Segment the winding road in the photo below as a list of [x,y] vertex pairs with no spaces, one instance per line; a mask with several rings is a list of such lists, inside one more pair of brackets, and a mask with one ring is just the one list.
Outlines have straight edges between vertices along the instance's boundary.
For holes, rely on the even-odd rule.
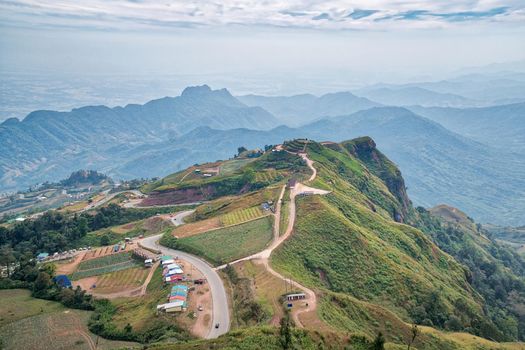
[[[216,270],[210,265],[194,255],[162,246],[158,242],[162,235],[158,235],[145,238],[140,242],[143,247],[160,251],[164,255],[176,256],[190,263],[198,269],[205,277],[209,286],[212,296],[212,317],[211,328],[205,339],[217,338],[219,336],[228,332],[230,327],[230,318],[227,294],[223,283]],[[192,214],[195,210],[188,210],[178,214],[172,219],[173,224],[177,226],[183,223],[184,218]],[[214,328],[216,324],[220,324],[218,328]]]
[[[328,194],[330,191],[313,188],[297,182],[292,189],[291,187],[288,223],[285,233],[279,237],[279,229],[282,201],[285,192],[286,186],[283,186],[280,196],[277,202],[274,225],[274,237],[272,242],[269,247],[260,252],[234,261],[229,264],[255,259],[259,259],[269,273],[301,290],[307,295],[305,307],[301,309],[296,309],[291,313],[295,323],[299,328],[305,328],[300,320],[298,315],[308,312],[315,312],[317,305],[317,300],[314,291],[304,286],[297,282],[285,277],[273,269],[270,264],[269,260],[272,252],[279,246],[292,234],[296,216],[296,210],[295,197],[298,195],[307,194],[316,195],[314,194],[323,195]],[[306,163],[312,172],[312,176],[306,181],[310,182],[316,179],[317,171],[313,166],[313,161],[308,158],[304,151],[298,154]],[[215,268],[218,270],[225,268],[227,264]]]
[[[283,186],[276,207],[274,227],[274,236],[271,244],[261,252],[236,260],[229,264],[233,264],[243,261],[255,259],[260,260],[267,270],[276,277],[286,281],[304,292],[307,296],[305,307],[292,312],[292,316],[297,327],[305,328],[299,319],[299,315],[306,312],[315,312],[317,305],[317,300],[314,291],[293,280],[286,278],[271,267],[269,260],[272,252],[286,240],[292,233],[296,216],[295,196],[303,194],[316,194],[323,195],[330,192],[310,187],[298,182],[291,190],[290,197],[288,224],[285,233],[279,237],[279,228],[282,200],[287,186]],[[145,238],[139,243],[147,248],[157,250],[166,255],[177,256],[189,262],[202,272],[207,280],[211,291],[213,307],[212,320],[212,327],[205,338],[209,339],[217,337],[228,332],[230,325],[230,318],[227,294],[223,283],[217,272],[228,265],[223,265],[215,268],[194,255],[162,246],[158,242],[162,235],[157,235]],[[317,171],[313,166],[313,161],[308,158],[304,151],[297,154],[304,159],[312,174],[307,181],[311,183],[316,177]],[[192,214],[195,210],[188,210],[175,215],[171,220],[175,226],[183,224],[184,218]],[[213,326],[219,324],[218,329]]]

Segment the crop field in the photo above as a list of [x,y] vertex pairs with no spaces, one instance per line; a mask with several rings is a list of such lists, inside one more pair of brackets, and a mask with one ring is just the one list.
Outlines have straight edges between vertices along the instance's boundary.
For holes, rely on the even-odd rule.
[[96,293],[111,293],[128,289],[141,286],[144,282],[150,270],[142,267],[132,268],[118,271],[102,275],[97,279],[96,283]]
[[187,237],[206,232],[210,230],[216,229],[222,226],[221,220],[217,217],[213,217],[213,218],[185,224],[174,229],[172,232],[173,235],[179,238]]
[[120,253],[109,255],[99,258],[91,259],[80,263],[76,272],[72,274],[71,279],[76,280],[88,277],[95,276],[127,269],[138,266],[139,265],[138,261],[133,258],[130,252]]
[[86,201],[77,201],[79,202],[75,202],[69,205],[67,205],[58,210],[60,212],[68,212],[72,213],[73,212],[77,212],[85,208],[89,203]]
[[112,341],[99,338],[97,343],[97,336],[89,331],[87,327],[87,321],[90,315],[89,311],[73,310],[65,308],[59,303],[32,298],[28,290],[0,290],[0,297],[2,301],[0,307],[0,337],[2,348],[7,350],[16,349],[46,350],[63,349],[110,349],[134,346],[139,344],[128,342]]
[[260,171],[256,172],[255,176],[255,180],[258,182],[265,182],[270,183],[279,176],[279,172],[274,169],[267,169],[269,170]]
[[220,229],[180,239],[177,241],[180,248],[187,251],[204,257],[212,263],[216,265],[220,265],[257,252],[263,249],[270,241],[272,237],[272,219],[267,216],[260,219],[254,220],[247,223]]
[[95,258],[100,258],[114,253],[113,250],[113,246],[105,246],[86,252],[86,253],[83,258],[83,260],[89,260]]
[[253,220],[262,216],[269,213],[263,211],[258,205],[254,207],[248,208],[234,211],[230,213],[224,215],[220,217],[221,222],[224,226],[228,226],[237,224]]
[[281,186],[273,186],[265,188],[262,190],[252,192],[239,196],[233,196],[223,197],[213,201],[211,201],[198,207],[192,216],[192,220],[196,221],[227,214],[234,211],[262,205],[262,203],[270,200],[275,202],[278,198],[281,190]]

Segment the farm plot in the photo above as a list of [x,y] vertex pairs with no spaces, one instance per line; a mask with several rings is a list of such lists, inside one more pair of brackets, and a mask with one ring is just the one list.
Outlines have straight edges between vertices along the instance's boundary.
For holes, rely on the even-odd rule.
[[272,222],[271,217],[268,216],[239,225],[219,229],[177,240],[178,248],[204,257],[212,263],[218,265],[232,261],[237,259],[257,252],[263,249],[270,241],[272,237]]
[[260,171],[256,172],[255,177],[256,181],[259,182],[263,182],[270,183],[274,181],[280,174],[274,169],[267,169],[269,170]]
[[253,220],[267,214],[258,206],[254,207],[233,211],[220,217],[221,223],[225,226],[229,226]]
[[139,287],[143,284],[150,270],[141,267],[137,268],[132,268],[105,274],[99,277],[95,283],[96,285],[96,290],[97,294],[112,293]]
[[117,271],[131,268],[140,265],[138,261],[132,257],[130,251],[125,253],[120,253],[106,256],[99,258],[91,259],[80,263],[76,272],[72,274],[71,279],[76,280],[88,277],[95,276]]

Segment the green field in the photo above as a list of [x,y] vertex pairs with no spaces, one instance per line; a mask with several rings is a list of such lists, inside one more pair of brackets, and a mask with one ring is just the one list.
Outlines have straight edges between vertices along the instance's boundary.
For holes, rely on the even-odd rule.
[[213,264],[218,265],[225,263],[244,257],[262,250],[270,241],[272,237],[272,219],[268,216],[243,224],[211,231],[193,236],[184,238],[177,240],[178,248],[204,257]]
[[220,174],[223,175],[229,175],[234,173],[238,171],[244,166],[249,163],[255,160],[256,159],[232,159],[234,160],[230,160],[223,162],[220,166]]
[[2,302],[0,306],[0,334],[1,348],[6,350],[15,349],[48,350],[61,349],[94,349],[98,339],[97,349],[111,349],[134,346],[139,344],[129,342],[113,341],[100,338],[88,330],[87,325],[91,312],[85,311],[68,309],[55,302],[32,298],[28,290],[0,290],[0,298]]
[[140,266],[139,262],[133,258],[130,252],[124,253],[117,253],[98,258],[93,259],[80,263],[76,272],[72,274],[71,279],[76,280],[88,277],[95,276],[117,271]]
[[255,177],[256,181],[270,183],[279,176],[279,173],[274,169],[267,169],[269,170],[259,171],[255,174]]
[[220,217],[221,223],[225,226],[229,226],[253,220],[262,216],[266,213],[258,206],[253,207],[234,211],[230,213],[224,215]]

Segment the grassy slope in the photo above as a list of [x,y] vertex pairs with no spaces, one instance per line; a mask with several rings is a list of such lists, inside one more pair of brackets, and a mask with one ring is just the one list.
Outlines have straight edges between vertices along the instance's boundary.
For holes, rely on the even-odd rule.
[[[78,331],[81,331],[95,342],[97,337],[87,329],[87,321],[91,312],[68,309],[56,302],[32,298],[28,290],[0,290],[0,297],[2,301],[0,307],[0,339],[4,349],[55,349],[59,348],[70,349],[90,349],[86,340]],[[139,344],[128,342],[114,341],[98,338],[98,349],[110,349],[133,346]]]
[[268,217],[265,217],[243,224],[224,228],[184,238],[178,239],[178,245],[180,249],[202,256],[212,263],[218,265],[232,261],[257,252],[263,249],[271,239],[272,235],[272,219]]
[[316,163],[319,175],[314,184],[318,187],[331,189],[333,193],[325,197],[309,197],[298,200],[298,214],[294,235],[272,255],[272,264],[282,272],[313,288],[320,290],[323,296],[319,313],[324,320],[341,330],[363,332],[370,335],[378,328],[373,318],[354,321],[356,312],[363,312],[362,306],[355,307],[355,303],[341,302],[339,292],[385,307],[408,321],[410,311],[428,296],[431,291],[439,291],[447,312],[458,313],[455,306],[460,299],[465,303],[469,314],[478,315],[482,314],[480,297],[469,288],[463,267],[433,244],[422,232],[409,226],[396,223],[392,220],[394,213],[403,211],[401,205],[387,187],[358,160],[340,152],[313,145],[309,150],[309,155]]

